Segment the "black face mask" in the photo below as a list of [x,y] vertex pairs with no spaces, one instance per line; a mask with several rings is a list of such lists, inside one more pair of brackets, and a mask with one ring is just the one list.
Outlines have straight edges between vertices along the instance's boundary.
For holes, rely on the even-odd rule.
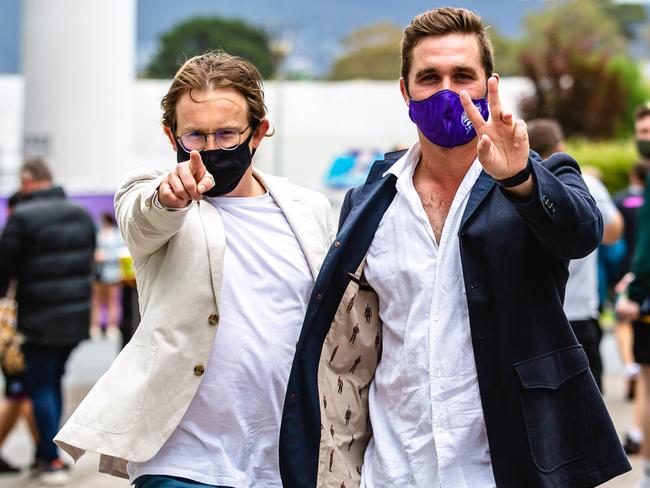
[[[220,149],[199,151],[203,163],[210,174],[214,177],[215,185],[203,194],[209,197],[215,197],[224,195],[229,193],[235,189],[250,166],[255,149],[251,152],[249,145],[254,132],[252,130],[250,136],[234,150],[228,150]],[[189,153],[184,150],[180,144],[177,144],[177,163],[188,161],[190,157]]]
[[637,149],[639,153],[642,157],[646,159],[650,159],[650,140],[638,140],[637,138],[636,143]]

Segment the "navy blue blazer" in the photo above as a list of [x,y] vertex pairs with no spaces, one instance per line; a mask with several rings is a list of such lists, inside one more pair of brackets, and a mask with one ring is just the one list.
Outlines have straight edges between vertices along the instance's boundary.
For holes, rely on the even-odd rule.
[[[458,235],[481,400],[485,420],[494,475],[498,487],[593,487],[631,469],[588,365],[586,355],[577,341],[562,309],[569,260],[584,257],[595,249],[602,237],[602,218],[581,176],[578,164],[568,155],[559,153],[544,161],[531,151],[534,193],[528,201],[518,201],[498,186],[493,178],[483,171],[471,191]],[[320,423],[318,369],[323,345],[344,291],[367,252],[381,218],[395,196],[395,176],[383,174],[402,153],[391,154],[374,165],[364,186],[346,195],[339,233],[323,265],[311,296],[292,367],[283,414],[280,441],[280,468],[285,488],[315,488],[319,468]]]

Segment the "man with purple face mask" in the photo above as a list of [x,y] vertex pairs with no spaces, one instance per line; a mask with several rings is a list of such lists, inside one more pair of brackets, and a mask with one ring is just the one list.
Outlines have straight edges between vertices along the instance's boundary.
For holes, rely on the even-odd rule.
[[[437,8],[417,16],[406,29],[402,42],[401,92],[419,138],[408,150],[390,153],[372,167],[366,183],[345,195],[338,234],[317,279],[295,355],[284,408],[280,442],[280,465],[284,487],[410,488],[577,487],[596,486],[630,468],[588,365],[587,357],[572,332],[562,308],[568,261],[589,254],[600,242],[603,221],[573,159],[562,152],[544,161],[529,149],[526,124],[501,107],[498,75],[493,74],[492,48],[481,20],[467,9]],[[320,430],[322,425],[331,426],[331,435]],[[348,339],[359,325],[354,342]]]

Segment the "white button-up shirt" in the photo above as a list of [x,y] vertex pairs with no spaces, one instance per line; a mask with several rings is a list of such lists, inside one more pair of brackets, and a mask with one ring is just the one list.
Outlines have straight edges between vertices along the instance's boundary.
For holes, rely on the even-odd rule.
[[483,488],[496,486],[492,469],[471,338],[458,235],[461,220],[470,192],[482,169],[477,159],[470,167],[454,198],[438,244],[413,183],[413,174],[421,153],[418,142],[387,172],[397,175],[397,194],[381,221],[369,250],[365,270],[366,279],[379,295],[380,316],[383,322],[383,351],[369,395],[369,406],[373,435],[365,454],[362,476],[362,488],[416,487]]

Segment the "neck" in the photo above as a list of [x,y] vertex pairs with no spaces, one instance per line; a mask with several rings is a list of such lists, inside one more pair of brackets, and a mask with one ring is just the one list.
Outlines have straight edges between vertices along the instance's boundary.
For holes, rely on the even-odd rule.
[[433,144],[419,132],[419,138],[421,150],[421,157],[415,171],[414,178],[422,178],[446,185],[459,184],[462,180],[477,156],[477,138],[464,145],[451,148],[446,148]]
[[260,196],[266,193],[266,189],[259,179],[254,175],[252,166],[250,166],[235,189],[225,196],[232,197],[248,198]]

